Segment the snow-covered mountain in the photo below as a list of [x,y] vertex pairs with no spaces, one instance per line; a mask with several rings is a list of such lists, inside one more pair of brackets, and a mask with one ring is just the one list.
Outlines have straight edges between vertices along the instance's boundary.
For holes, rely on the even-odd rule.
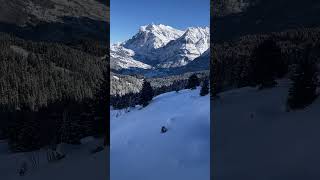
[[207,50],[209,49],[210,43],[210,32],[208,27],[203,28],[199,27],[192,27],[188,28],[182,36],[176,40],[171,42],[162,48],[158,50],[159,58],[161,62],[160,62],[158,66],[166,68],[167,67],[178,67],[186,65],[191,61],[200,56]]
[[134,36],[132,38],[125,42],[123,46],[129,49],[131,49],[135,51],[139,54],[149,54],[154,50],[160,48],[164,46],[168,43],[173,40],[175,40],[181,36],[185,32],[162,24],[157,25],[153,24],[148,24],[150,25],[141,26],[139,32]]
[[139,32],[130,39],[122,43],[113,45],[111,49],[111,68],[116,70],[123,69],[138,68],[142,69],[159,68],[169,68],[185,66],[208,50],[210,45],[210,32],[208,27],[192,27],[188,28],[184,31],[180,30],[161,24],[157,25],[151,24],[149,25],[141,26]]
[[145,69],[150,69],[151,67],[151,66],[139,61],[135,60],[133,56],[135,56],[135,52],[133,50],[125,48],[119,44],[115,44],[111,46],[110,51],[111,58],[110,61],[110,65],[111,69],[119,70],[120,69],[138,68]]

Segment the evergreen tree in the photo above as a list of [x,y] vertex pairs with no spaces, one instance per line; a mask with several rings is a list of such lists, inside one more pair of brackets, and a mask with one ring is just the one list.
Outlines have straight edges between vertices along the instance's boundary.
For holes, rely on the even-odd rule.
[[196,74],[194,74],[190,76],[188,80],[188,83],[186,87],[188,89],[196,89],[196,87],[200,85],[199,79]]
[[141,92],[139,102],[139,104],[143,106],[143,107],[147,106],[152,99],[154,95],[154,93],[150,83],[146,81],[144,81]]
[[94,117],[95,115],[94,120],[95,120],[93,125],[94,127],[94,134],[97,135],[102,135],[106,138],[104,144],[106,145],[110,145],[110,137],[109,139],[110,126],[109,122],[107,122],[110,110],[109,109],[110,104],[109,103],[110,95],[109,84],[109,73],[105,72],[104,73],[103,78],[99,87],[95,95],[95,102],[93,107]]
[[291,77],[292,82],[293,80],[292,86],[289,90],[289,93],[287,101],[288,108],[293,109],[299,109],[303,108],[312,103],[317,96],[316,92],[317,84],[317,74],[316,63],[310,59],[310,56],[308,52],[308,56],[307,54],[304,60],[303,60],[295,67],[293,75]]
[[210,89],[211,93],[211,97],[217,97],[218,93],[221,92],[222,88],[223,80],[223,70],[226,68],[223,62],[218,61],[217,54],[215,53],[211,53],[212,60],[210,64],[211,68],[210,75],[210,85],[211,83]]
[[204,80],[201,88],[200,95],[201,96],[205,96],[205,95],[209,94],[209,83],[207,79],[205,80]]
[[252,58],[252,66],[253,64],[252,70],[253,72],[252,77],[255,85],[259,85],[260,87],[261,88],[272,87],[276,85],[276,83],[275,78],[278,77],[282,76],[285,72],[285,71],[282,64],[281,54],[281,50],[277,45],[272,39],[268,39],[263,42],[253,51]]
[[36,118],[36,114],[29,109],[27,105],[23,105],[21,109],[21,110],[15,112],[13,115],[11,120],[13,120],[9,128],[9,137],[8,141],[9,145],[11,151],[18,152],[23,152],[36,150],[40,148],[40,141],[39,143],[40,137],[39,131],[40,129],[40,123],[39,119]]
[[96,91],[95,95],[94,96],[95,103],[94,106],[94,111],[96,115],[104,116],[105,118],[106,114],[105,114],[107,110],[108,112],[109,107],[110,90],[109,89],[109,77],[108,72],[104,72],[103,75],[103,77],[100,82],[100,85]]

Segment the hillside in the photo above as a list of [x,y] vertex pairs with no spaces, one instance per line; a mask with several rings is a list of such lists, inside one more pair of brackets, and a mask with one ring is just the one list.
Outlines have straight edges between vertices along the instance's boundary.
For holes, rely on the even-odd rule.
[[107,28],[109,23],[109,11],[109,6],[105,3],[95,0],[46,0],[42,1],[36,0],[16,0],[10,1],[0,0],[0,31],[9,33],[18,37],[31,40],[70,43],[82,39],[93,39],[101,42],[107,44],[109,28]]
[[246,86],[251,78],[250,72],[252,69],[253,59],[253,55],[257,47],[265,41],[270,39],[276,43],[281,53],[280,57],[282,62],[286,65],[286,67],[290,72],[290,66],[302,60],[301,55],[307,52],[308,45],[312,44],[313,48],[312,55],[315,61],[320,62],[319,56],[320,40],[320,27],[313,27],[315,28],[310,28],[288,29],[284,31],[268,33],[261,33],[250,35],[242,36],[238,39],[221,43],[217,43],[210,48],[213,56],[211,59],[211,69],[216,69],[213,72],[219,85],[224,89],[234,88]]
[[[111,179],[121,180],[134,179],[150,179],[154,180],[173,179],[182,179],[186,180],[203,179],[209,179],[210,171],[209,173],[210,156],[209,152],[210,146],[210,116],[209,118],[210,103],[209,96],[200,97],[199,93],[199,89],[195,90],[183,90],[179,92],[169,92],[155,97],[147,107],[141,109],[138,107],[128,110],[111,110],[111,147],[110,151],[111,161]],[[161,126],[165,126],[169,129],[165,134],[160,134]]]
[[286,112],[286,100],[290,83],[288,80],[280,80],[279,85],[274,88],[259,91],[255,88],[250,88],[246,87],[225,92],[220,94],[220,98],[212,101],[211,111],[214,125],[213,130],[212,142],[214,142],[214,148],[213,153],[215,173],[215,179],[224,179],[228,180],[237,179],[245,179],[249,180],[264,179],[272,179],[276,180],[291,179],[319,178],[320,176],[317,166],[320,158],[318,141],[320,124],[319,119],[319,110],[320,104],[319,97],[313,104],[302,110]]
[[[87,1],[81,0],[47,0],[43,1],[35,0],[14,0],[0,2],[0,88],[0,139],[7,139],[11,152],[22,152],[36,150],[50,144],[63,143],[77,144],[81,138],[88,136],[105,135],[108,123],[103,119],[107,113],[104,108],[110,107],[103,104],[109,91],[108,81],[109,77],[108,65],[109,44],[108,29],[109,5],[100,1],[92,0]],[[67,138],[59,138],[58,143],[56,138],[61,136],[63,127],[67,129],[68,133]],[[68,119],[68,125],[63,125],[62,119]]]
[[320,1],[308,0],[302,2],[298,0],[225,0],[214,0],[212,8],[213,12],[218,12],[221,16],[211,16],[211,28],[215,37],[213,42],[220,42],[232,40],[247,35],[261,33],[266,33],[284,31],[288,29],[295,29],[304,27],[307,28],[314,27],[320,23]]

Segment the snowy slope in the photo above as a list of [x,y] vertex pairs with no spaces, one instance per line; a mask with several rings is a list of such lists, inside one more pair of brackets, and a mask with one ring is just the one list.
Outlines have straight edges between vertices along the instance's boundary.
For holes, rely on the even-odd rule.
[[278,87],[259,91],[253,88],[244,88],[222,93],[220,99],[216,100],[212,103],[212,117],[215,117],[214,138],[212,141],[215,142],[215,154],[214,152],[216,178],[225,180],[242,179],[250,180],[263,179],[281,180],[286,179],[320,179],[319,165],[320,159],[320,144],[319,146],[320,128],[319,113],[320,101],[319,97],[312,105],[303,110],[292,112],[286,112],[285,105],[289,86],[289,82],[282,80]]
[[[45,149],[37,151],[24,153],[9,153],[6,141],[0,141],[0,180],[15,180],[19,179],[30,180],[73,180],[71,179],[80,180],[86,180],[90,179],[101,180],[105,180],[108,176],[108,155],[109,151],[106,147],[103,151],[93,154],[89,153],[95,148],[103,143],[101,139],[94,139],[89,137],[84,139],[86,141],[81,145],[63,145],[62,150],[66,155],[67,157],[57,162],[48,163]],[[25,176],[19,176],[18,171],[24,161],[27,163],[28,171]],[[38,165],[34,166],[32,164],[31,157],[36,157]]]
[[110,67],[113,69],[117,70],[122,69],[137,68],[146,69],[150,69],[151,67],[150,65],[143,63],[140,61],[134,59],[133,57],[135,54],[136,53],[132,50],[125,48],[119,44],[115,44],[111,46],[110,51]]
[[178,67],[186,65],[191,61],[200,56],[209,49],[210,43],[210,32],[208,27],[203,28],[201,27],[192,27],[188,28],[182,36],[176,40],[171,42],[164,47],[158,50],[159,58],[162,62],[157,66],[164,67]]
[[[154,98],[150,105],[142,109],[136,108],[132,109],[128,112],[121,110],[111,110],[111,136],[110,163],[111,179],[116,180],[138,179],[145,180],[176,180],[180,179],[187,180],[209,180],[210,144],[210,129],[209,106],[209,96],[199,97],[199,89],[195,90],[183,90],[178,93],[172,92],[163,94]],[[161,135],[160,130],[162,126],[166,126],[169,130],[165,133]]]

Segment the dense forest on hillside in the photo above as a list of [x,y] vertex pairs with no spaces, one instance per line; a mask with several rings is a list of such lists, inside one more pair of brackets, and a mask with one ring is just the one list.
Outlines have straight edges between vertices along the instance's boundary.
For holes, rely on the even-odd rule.
[[[110,83],[111,89],[110,104],[113,108],[118,109],[126,108],[132,106],[139,105],[139,99],[144,79],[145,78],[138,76],[121,75],[119,74],[111,73],[111,85]],[[154,92],[154,96],[156,96],[167,92],[174,91],[178,91],[186,88],[188,82],[188,78],[195,73],[202,83],[204,80],[209,78],[209,71],[200,71],[198,72],[191,72],[183,74],[177,75],[158,78],[148,78],[144,80],[150,82]]]
[[[252,80],[251,73],[254,61],[254,51],[260,44],[267,40],[271,40],[277,44],[277,46],[281,52],[280,57],[280,64],[284,65],[286,69],[290,72],[291,66],[302,60],[302,57],[306,50],[311,44],[313,51],[312,52],[317,62],[319,62],[320,38],[320,28],[302,28],[300,29],[296,29],[266,34],[247,35],[232,41],[226,41],[222,43],[218,43],[211,47],[213,52],[211,62],[212,77],[211,79],[213,84],[217,85],[210,88],[216,88],[216,91],[220,91],[224,89],[247,86],[253,83],[249,81]],[[273,67],[277,69],[277,66]]]
[[[104,104],[105,99],[109,93],[109,77],[107,57],[107,46],[100,42],[89,40],[81,40],[82,43],[76,42],[69,44],[30,41],[18,38],[4,33],[0,33],[0,114],[1,118],[0,129],[0,138],[9,138],[9,142],[13,151],[26,151],[36,149],[46,144],[63,142],[78,143],[79,139],[87,135],[99,134],[104,135],[107,127],[105,117],[108,106]],[[33,144],[30,142],[36,142],[41,144]],[[38,138],[45,139],[40,142]],[[68,136],[63,133],[68,131]]]

